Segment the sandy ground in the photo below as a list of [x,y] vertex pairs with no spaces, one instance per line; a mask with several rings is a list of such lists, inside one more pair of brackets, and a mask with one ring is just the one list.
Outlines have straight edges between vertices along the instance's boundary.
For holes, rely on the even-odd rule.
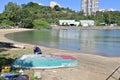
[[[78,66],[73,68],[66,68],[52,69],[48,69],[42,70],[41,74],[42,76],[42,80],[106,80],[106,79],[120,64],[120,57],[107,57],[96,55],[81,53],[69,51],[63,50],[52,48],[51,48],[40,46],[42,50],[43,53],[48,54],[46,53],[59,54],[68,54],[73,56],[77,58],[78,62]],[[26,47],[27,48],[32,48],[33,46],[33,45],[22,43],[16,42],[8,39],[4,37],[5,34],[15,32],[29,30],[29,29],[0,29],[0,42],[10,42],[14,43],[18,45],[22,45]],[[118,77],[120,77],[120,73],[116,73],[114,76],[117,78]],[[116,80],[112,78],[111,78],[110,80]]]

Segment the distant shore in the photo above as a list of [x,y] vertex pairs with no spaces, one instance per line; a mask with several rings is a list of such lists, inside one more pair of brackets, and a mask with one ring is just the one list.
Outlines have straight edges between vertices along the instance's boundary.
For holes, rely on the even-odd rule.
[[101,27],[103,26],[94,26],[96,27],[92,26],[88,27],[84,27],[70,26],[55,26],[53,27],[52,28],[52,29],[57,30],[120,30],[120,27],[118,26],[114,27],[108,26]]
[[[52,69],[44,70],[42,74],[43,78],[43,80],[106,80],[106,79],[116,68],[117,67],[120,65],[120,57],[105,57],[97,55],[88,54],[76,52],[66,50],[62,50],[53,48],[43,47],[45,46],[40,46],[41,50],[42,50],[43,54],[50,54],[48,53],[57,54],[64,54],[71,55],[77,58],[78,62],[78,66],[73,68],[66,68]],[[19,45],[23,45],[27,48],[24,49],[32,49],[33,47],[33,45],[29,44],[22,43],[14,41],[8,39],[3,35],[10,33],[21,31],[25,31],[30,30],[32,29],[25,29],[19,28],[21,29],[0,29],[0,42],[11,42]],[[21,50],[22,52],[22,49]]]

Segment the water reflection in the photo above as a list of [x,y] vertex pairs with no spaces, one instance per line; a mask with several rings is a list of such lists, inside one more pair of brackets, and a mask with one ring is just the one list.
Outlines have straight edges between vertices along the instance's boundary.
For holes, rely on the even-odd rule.
[[118,30],[35,30],[31,31],[19,32],[7,35],[6,36],[11,39],[14,40],[18,41],[32,44],[36,44],[45,46],[57,48],[62,49],[72,50],[76,51],[89,53],[101,55],[108,56],[120,56],[120,31]]
[[96,49],[97,44],[96,46],[96,40],[95,35],[96,37],[97,33],[96,31],[87,30],[83,30],[85,31],[81,31],[81,38],[80,36],[81,44],[81,49],[84,53],[84,50],[86,52],[90,52],[92,53],[95,52],[93,53],[97,52]]

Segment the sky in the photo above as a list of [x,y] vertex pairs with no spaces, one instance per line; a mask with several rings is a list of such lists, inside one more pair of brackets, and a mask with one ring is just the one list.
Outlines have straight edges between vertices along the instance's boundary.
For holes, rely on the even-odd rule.
[[[80,6],[81,8],[81,0],[4,0],[0,1],[0,13],[2,13],[4,9],[4,6],[9,2],[13,2],[19,5],[23,4],[27,4],[29,2],[35,2],[40,3],[46,6],[49,6],[50,2],[53,1],[58,3],[59,5],[60,3],[60,6],[65,8],[69,8],[75,11],[80,11],[81,10]],[[99,9],[112,9],[119,10],[120,12],[120,5],[119,7],[120,1],[120,0],[99,0]]]

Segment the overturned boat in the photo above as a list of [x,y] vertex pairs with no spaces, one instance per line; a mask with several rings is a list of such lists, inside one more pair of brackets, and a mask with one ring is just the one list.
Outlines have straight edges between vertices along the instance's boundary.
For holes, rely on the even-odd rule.
[[42,69],[49,68],[53,68],[68,67],[74,67],[78,65],[77,59],[75,57],[68,55],[61,55],[47,54],[28,54],[24,55],[14,61],[12,65],[14,67],[29,68],[33,68],[34,69],[38,68]]

